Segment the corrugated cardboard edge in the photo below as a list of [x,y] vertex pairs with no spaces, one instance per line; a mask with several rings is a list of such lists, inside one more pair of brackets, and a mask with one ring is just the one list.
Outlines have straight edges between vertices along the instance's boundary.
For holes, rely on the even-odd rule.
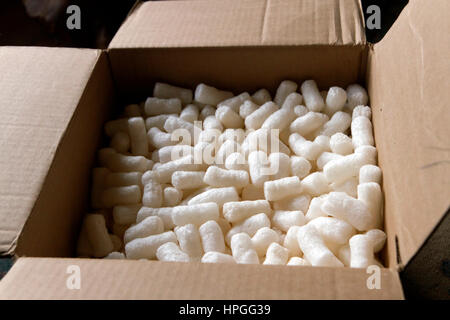
[[324,0],[320,1],[304,0],[237,0],[225,1],[210,0],[206,1],[147,2],[139,4],[129,15],[109,45],[109,49],[130,48],[221,47],[241,46],[310,45],[358,45],[365,44],[364,22],[360,4],[358,0]]
[[[381,289],[368,289],[367,280],[371,274],[367,274],[365,269],[244,265],[188,263],[176,263],[153,261],[110,260],[33,258],[20,258],[6,276],[0,282],[0,299],[183,299],[214,299],[241,299],[245,300],[262,299],[403,299],[403,293],[398,274],[391,269],[381,269]],[[70,290],[70,283],[76,275],[80,275],[81,285],[79,290]]]
[[[83,59],[89,56],[86,52],[92,52],[95,56],[93,59],[89,60],[90,66],[88,66],[85,75],[79,75],[87,82],[93,69],[101,54],[101,50],[89,49],[59,48],[31,47],[2,47],[6,50],[16,50],[25,57],[25,51],[31,52],[29,54],[45,53],[49,56],[58,51],[69,51],[86,53]],[[73,115],[68,118],[67,124],[53,144],[55,150],[48,155],[47,163],[38,175],[40,176],[39,183],[35,187],[36,194],[32,195],[33,199],[30,202],[30,206],[34,206],[36,200],[39,196],[43,184],[44,184],[54,157],[57,151],[57,147],[64,136]],[[31,211],[31,207],[28,213],[23,213],[23,221],[19,221],[14,231],[15,235],[12,239],[5,239],[5,243],[0,248],[0,255],[5,256],[9,256],[14,255],[18,240]],[[67,55],[71,57],[71,58],[68,58],[66,64],[68,69],[72,68],[71,59],[73,59],[72,55]],[[85,88],[83,87],[79,92],[78,99],[73,109],[75,110],[79,99],[83,94]],[[54,90],[58,85],[53,82],[50,82],[50,87]],[[40,66],[38,61],[33,61],[33,64]],[[28,188],[24,186],[23,190],[33,191]],[[13,169],[6,167],[4,172]],[[12,212],[10,211],[5,211],[6,216]],[[52,67],[61,67],[60,65]],[[64,94],[63,89],[61,94]],[[52,78],[50,81],[54,81]],[[50,91],[49,94],[53,94]],[[56,104],[55,107],[59,107]],[[24,210],[28,210],[26,207]]]

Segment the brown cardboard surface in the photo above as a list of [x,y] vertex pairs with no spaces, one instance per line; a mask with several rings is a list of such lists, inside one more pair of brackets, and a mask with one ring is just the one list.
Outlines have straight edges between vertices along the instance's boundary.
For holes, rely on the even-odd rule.
[[54,48],[14,47],[0,47],[0,71],[2,75],[0,79],[0,99],[2,106],[2,116],[0,122],[0,227],[0,255],[12,254],[16,247],[18,238],[39,194],[56,151],[85,87],[87,81],[100,54],[99,50]]
[[208,1],[145,2],[135,9],[125,21],[111,42],[109,48],[143,48],[156,47],[160,48],[179,47],[203,47],[281,45],[307,45],[322,44],[345,45],[363,44],[365,40],[363,22],[358,0],[232,0],[228,1],[206,0]]
[[450,117],[449,106],[450,96],[449,87],[450,61],[447,56],[450,51],[450,38],[442,35],[438,30],[450,30],[448,15],[450,11],[450,2],[445,0],[436,0],[430,5],[422,1],[412,0],[408,5],[383,40],[374,46],[374,50],[370,52],[368,83],[372,109],[376,143],[379,151],[379,161],[383,169],[386,219],[394,228],[388,231],[391,255],[395,253],[394,238],[398,238],[398,247],[400,255],[400,265],[406,265],[430,234],[450,206],[450,164],[449,129]]
[[[364,269],[303,267],[234,265],[226,264],[176,263],[152,261],[70,259],[31,258],[20,258],[0,283],[0,299],[179,299],[349,299],[404,299],[397,272],[389,269],[381,269],[381,289],[368,289],[366,283],[369,276]],[[69,276],[66,269],[71,265],[79,266],[81,285],[80,290],[69,290],[65,284]]]

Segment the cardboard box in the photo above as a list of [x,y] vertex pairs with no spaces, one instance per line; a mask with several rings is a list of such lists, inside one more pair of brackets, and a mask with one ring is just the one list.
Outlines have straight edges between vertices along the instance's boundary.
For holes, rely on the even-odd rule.
[[[450,63],[442,57],[450,48],[449,37],[441,37],[437,30],[449,30],[450,4],[445,0],[434,0],[432,6],[417,0],[410,2],[385,38],[376,45],[366,43],[361,9],[357,0],[302,0],[238,0],[232,1],[192,1],[147,2],[137,6],[115,36],[107,51],[83,49],[0,47],[0,70],[4,77],[0,78],[2,108],[0,168],[0,253],[18,258],[11,270],[0,282],[0,299],[87,299],[91,298],[154,299],[403,299],[399,272],[410,267],[428,244],[437,254],[430,259],[429,267],[443,259],[438,253],[448,254],[449,241],[443,223],[448,222],[449,170],[445,146],[449,136],[448,87]],[[369,289],[366,284],[369,275],[362,269],[337,268],[198,264],[84,259],[72,259],[82,217],[88,209],[89,176],[102,135],[102,124],[126,103],[139,102],[151,93],[155,80],[193,88],[199,81],[238,93],[264,87],[274,91],[281,80],[290,79],[298,82],[313,77],[322,88],[333,85],[345,86],[355,82],[364,83],[369,91],[379,163],[384,172],[385,228],[388,238],[383,257],[386,267],[381,272],[381,289]],[[81,273],[81,290],[71,290],[66,285],[69,265],[79,265]],[[433,288],[443,291],[446,286],[438,283]]]

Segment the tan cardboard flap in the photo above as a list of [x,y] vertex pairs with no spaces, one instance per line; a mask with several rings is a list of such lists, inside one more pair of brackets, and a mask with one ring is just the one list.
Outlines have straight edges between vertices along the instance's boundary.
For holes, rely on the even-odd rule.
[[[32,258],[20,258],[0,283],[0,299],[247,299],[403,299],[402,289],[397,272],[389,269],[381,269],[381,289],[367,289],[367,280],[370,275],[364,269],[277,266],[183,263],[172,263],[153,261],[109,260]],[[80,274],[80,290],[70,290],[66,285],[70,277]],[[73,273],[78,268],[80,273]]]
[[192,47],[276,45],[297,45],[330,44],[342,45],[363,44],[365,40],[363,21],[358,0],[251,0],[213,1],[203,1],[147,2],[143,3],[128,17],[111,42],[109,48],[179,47]]
[[92,70],[100,54],[100,50],[36,47],[0,47],[0,101],[2,114],[0,120],[0,255],[13,254],[17,239],[35,203],[60,140],[70,120]]
[[450,2],[446,0],[436,0],[431,3],[417,0],[410,2],[383,40],[374,47],[369,64],[370,70],[369,87],[373,112],[376,142],[379,152],[379,160],[383,168],[386,211],[387,218],[394,219],[395,229],[388,233],[391,238],[397,235],[401,264],[406,265],[439,221],[450,205],[450,104],[450,82],[449,78],[450,70],[450,38],[443,32],[450,30]]

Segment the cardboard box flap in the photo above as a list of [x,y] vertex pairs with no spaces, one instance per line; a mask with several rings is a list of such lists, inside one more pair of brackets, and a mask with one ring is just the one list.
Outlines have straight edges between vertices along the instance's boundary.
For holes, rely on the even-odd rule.
[[392,28],[381,42],[375,45],[369,61],[370,73],[369,88],[371,92],[371,102],[374,113],[375,136],[384,177],[385,211],[394,220],[395,230],[388,236],[397,238],[400,266],[407,264],[437,225],[450,205],[450,160],[449,131],[450,117],[449,106],[450,96],[449,87],[450,61],[447,56],[450,51],[450,38],[442,35],[442,30],[450,30],[450,2],[446,0],[435,0],[432,5],[422,1],[412,0],[405,8]]
[[138,48],[203,47],[250,46],[296,45],[318,45],[322,44],[343,45],[365,44],[365,38],[362,14],[358,0],[250,0],[212,1],[176,1],[146,2],[139,5],[126,20],[110,43],[109,49],[124,48]]
[[64,133],[92,70],[100,54],[100,50],[38,47],[0,47],[0,73],[4,76],[0,77],[0,96],[2,115],[0,122],[0,243],[0,255],[10,255],[14,253],[18,238],[34,205],[53,159],[60,140]]
[[[381,289],[368,289],[367,280],[370,275],[363,269],[273,266],[187,263],[172,263],[153,261],[105,260],[35,258],[20,258],[0,283],[0,299],[213,299],[384,299],[403,299],[403,294],[398,275],[395,271],[388,269],[381,269],[380,278]],[[66,284],[79,275],[81,289],[69,289]]]

